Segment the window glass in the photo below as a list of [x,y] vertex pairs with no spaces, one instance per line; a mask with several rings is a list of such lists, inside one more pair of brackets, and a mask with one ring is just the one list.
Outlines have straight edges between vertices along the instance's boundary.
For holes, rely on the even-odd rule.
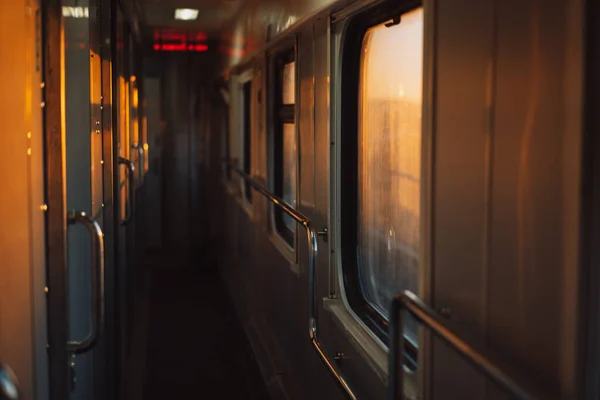
[[[283,169],[283,199],[292,206],[296,207],[296,185],[297,169],[296,155],[295,124],[285,123],[283,126]],[[295,222],[293,218],[286,214],[285,213],[284,218],[285,226],[292,232],[295,226]]]
[[[274,193],[292,206],[296,208],[297,166],[297,146],[295,108],[296,96],[296,67],[294,50],[290,49],[275,56],[273,62],[274,90],[273,113],[273,180]],[[276,233],[293,249],[296,227],[295,221],[280,208],[274,207],[274,222]]]
[[231,180],[231,169],[229,164],[231,161],[231,150],[229,124],[229,110],[227,105],[223,103],[224,104],[221,118],[222,130],[224,139],[223,143],[224,147],[224,157],[227,162],[226,164],[225,171],[226,178],[228,181]]
[[[423,13],[420,8],[402,15],[400,24],[388,26],[382,24],[369,29],[364,37],[361,61],[358,146],[358,247],[357,252],[362,291],[367,301],[386,316],[393,297],[398,292],[404,290],[418,291],[420,246],[421,152],[422,113]],[[416,339],[416,324],[409,327],[407,334]]]
[[[242,121],[243,137],[243,170],[246,174],[251,175],[251,99],[252,83],[249,81],[244,83],[242,87],[243,107]],[[248,182],[244,181],[244,195],[247,201],[250,203],[252,202],[252,188]]]
[[295,62],[290,62],[292,63],[285,64],[283,68],[283,105],[291,105],[295,104],[295,82],[296,84]]

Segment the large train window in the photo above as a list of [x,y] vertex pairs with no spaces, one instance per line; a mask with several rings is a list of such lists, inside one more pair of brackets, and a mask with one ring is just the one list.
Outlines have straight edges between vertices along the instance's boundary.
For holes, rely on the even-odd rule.
[[229,106],[229,93],[224,88],[220,88],[219,104],[217,116],[218,122],[220,125],[221,146],[222,156],[227,163],[223,164],[223,175],[225,182],[230,182],[232,177],[232,171],[229,164],[232,158],[231,151],[231,142],[229,124],[230,111]]
[[[343,264],[345,287],[349,303],[356,313],[383,341],[387,342],[388,314],[392,299],[396,293],[405,290],[418,291],[420,256],[422,102],[423,68],[423,9],[400,9],[391,13],[389,9],[375,10],[370,17],[364,18],[350,28],[344,50],[342,101],[344,109],[342,125],[342,177],[341,228],[343,247]],[[418,325],[409,323],[406,330],[408,340],[412,345],[407,350],[416,356]]]
[[[297,153],[295,107],[296,99],[296,71],[295,54],[293,49],[279,54],[274,58],[273,71],[274,76],[273,107],[273,185],[274,193],[285,200],[289,204],[296,208],[297,168]],[[274,210],[274,218],[276,231],[285,241],[289,246],[294,247],[294,242],[296,226],[295,221],[277,206]]]
[[[252,92],[252,81],[249,80],[241,84],[242,98],[242,113],[241,117],[242,139],[242,170],[248,175],[252,176],[251,168],[252,142],[251,144],[252,132],[251,110]],[[247,202],[251,204],[252,202],[252,188],[248,182],[244,181],[243,186],[244,197]]]

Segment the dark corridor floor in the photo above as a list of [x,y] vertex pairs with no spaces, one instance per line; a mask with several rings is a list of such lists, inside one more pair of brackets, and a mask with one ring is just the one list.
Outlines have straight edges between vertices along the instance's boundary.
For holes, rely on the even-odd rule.
[[252,352],[227,291],[218,273],[212,269],[194,270],[187,268],[164,268],[155,270],[150,298],[150,314],[143,395],[144,400],[211,399],[269,399],[267,392]]

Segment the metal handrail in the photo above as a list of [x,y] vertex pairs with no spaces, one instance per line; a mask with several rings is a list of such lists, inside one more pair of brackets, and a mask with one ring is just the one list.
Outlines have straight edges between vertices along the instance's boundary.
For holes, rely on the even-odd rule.
[[404,329],[404,311],[408,311],[417,321],[425,325],[436,335],[461,355],[467,361],[493,381],[507,393],[524,400],[533,400],[538,399],[520,386],[506,374],[486,356],[476,350],[465,341],[447,327],[445,322],[439,314],[419,299],[416,295],[409,291],[405,291],[396,295],[391,305],[391,346],[389,354],[390,394],[392,400],[404,399],[403,383]]
[[[464,358],[481,371],[508,393],[513,395],[522,400],[536,400],[537,398],[520,386],[506,374],[487,357],[477,351],[466,342],[448,328],[440,315],[424,303],[413,293],[406,291],[396,295],[392,303],[391,318],[391,344],[389,354],[389,383],[391,398],[395,400],[404,398],[403,377],[404,320],[403,315],[403,310],[407,311],[418,321],[426,326],[454,349]],[[330,358],[326,355],[317,335],[317,305],[315,299],[316,263],[318,252],[317,238],[321,234],[315,230],[310,220],[283,200],[270,192],[230,161],[224,161],[227,165],[251,186],[274,204],[278,206],[287,214],[304,227],[307,233],[307,240],[309,248],[308,262],[309,272],[309,337],[315,349],[349,399],[356,400],[356,396],[341,372],[337,370]]]
[[310,220],[287,203],[282,199],[276,196],[259,184],[249,175],[240,169],[233,163],[226,161],[230,168],[244,179],[248,184],[274,204],[280,208],[297,222],[305,228],[307,235],[307,240],[309,251],[308,257],[309,279],[309,337],[313,346],[326,366],[337,382],[347,395],[349,399],[357,400],[357,397],[346,380],[343,375],[335,366],[331,360],[325,353],[324,349],[318,339],[317,330],[317,304],[315,300],[316,266],[316,261],[318,253],[318,245],[317,241],[319,233],[312,225]]
[[94,300],[92,304],[92,324],[91,329],[87,337],[81,341],[71,341],[67,342],[67,350],[72,354],[83,354],[90,350],[98,343],[104,322],[104,235],[98,223],[89,217],[84,212],[74,211],[69,212],[67,221],[69,225],[80,223],[86,227],[90,233],[93,241],[92,254],[92,272],[93,292]]
[[128,159],[123,157],[119,157],[119,165],[125,165],[128,171],[128,190],[127,213],[126,218],[119,223],[123,226],[128,225],[131,221],[133,217],[134,210],[135,188],[135,166],[133,162]]
[[0,362],[0,400],[20,400],[19,385],[17,378],[14,373],[10,367],[4,363]]

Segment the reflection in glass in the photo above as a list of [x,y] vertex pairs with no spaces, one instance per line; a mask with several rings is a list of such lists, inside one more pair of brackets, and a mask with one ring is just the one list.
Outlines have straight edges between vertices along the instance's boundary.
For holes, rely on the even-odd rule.
[[[419,8],[403,15],[400,24],[387,27],[383,24],[372,28],[365,34],[361,64],[358,168],[358,247],[357,251],[362,289],[367,300],[386,316],[393,296],[401,290],[418,291],[420,236],[420,221],[422,82],[423,10]],[[416,339],[416,326],[409,326],[408,334]]]
[[[246,174],[251,175],[251,152],[252,148],[251,143],[251,103],[252,99],[251,95],[252,91],[252,82],[248,81],[242,85],[242,91],[243,113],[242,117],[243,129],[243,170]],[[248,203],[252,203],[252,188],[248,182],[244,181],[244,195]]]
[[295,62],[290,62],[292,63],[285,64],[283,68],[283,105],[291,105],[295,104],[295,86],[296,82],[295,71]]
[[[284,147],[283,156],[283,181],[284,185],[283,190],[283,199],[295,208],[296,206],[296,178],[297,174],[296,151],[297,151],[296,147],[295,132],[296,128],[295,124],[285,123],[283,126],[283,143]],[[295,226],[295,222],[293,218],[286,214],[284,216],[284,223],[289,230],[293,232]]]

